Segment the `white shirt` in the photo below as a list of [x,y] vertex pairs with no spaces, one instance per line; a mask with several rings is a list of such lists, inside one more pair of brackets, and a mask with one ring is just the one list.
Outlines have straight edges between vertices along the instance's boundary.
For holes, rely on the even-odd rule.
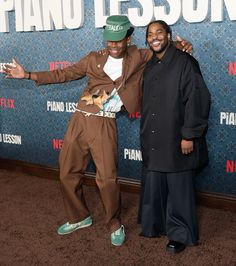
[[[122,68],[123,58],[114,58],[110,56],[109,56],[105,65],[103,69],[106,74],[114,81],[122,75]],[[115,112],[119,112],[123,103],[118,94],[116,90],[116,88],[114,88],[111,94],[112,95],[114,95],[103,105],[103,109],[104,111]]]

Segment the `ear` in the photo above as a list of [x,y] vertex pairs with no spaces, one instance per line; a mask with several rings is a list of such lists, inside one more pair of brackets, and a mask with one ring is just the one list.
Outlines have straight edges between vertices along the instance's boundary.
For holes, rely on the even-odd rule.
[[131,37],[128,37],[127,40],[127,46],[130,46],[131,42]]

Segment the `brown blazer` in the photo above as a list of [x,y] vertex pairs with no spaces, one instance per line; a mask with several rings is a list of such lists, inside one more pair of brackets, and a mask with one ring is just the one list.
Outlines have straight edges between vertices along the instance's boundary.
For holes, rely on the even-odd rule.
[[[37,79],[36,84],[39,85],[65,82],[79,79],[85,76],[88,76],[88,83],[81,97],[99,92],[99,96],[104,90],[110,94],[114,87],[118,88],[121,83],[122,85],[118,92],[119,95],[126,109],[130,113],[134,113],[140,111],[141,99],[142,92],[141,87],[142,85],[143,71],[147,61],[151,58],[152,52],[147,49],[138,49],[134,44],[128,48],[123,61],[123,72],[121,77],[114,81],[111,80],[103,70],[103,69],[108,57],[108,53],[107,49],[97,52],[92,52],[73,65],[66,68],[52,71],[39,72],[35,72],[37,75]],[[99,107],[95,105],[86,105],[86,102],[79,99],[77,106],[77,108],[88,112],[95,113],[99,111]]]

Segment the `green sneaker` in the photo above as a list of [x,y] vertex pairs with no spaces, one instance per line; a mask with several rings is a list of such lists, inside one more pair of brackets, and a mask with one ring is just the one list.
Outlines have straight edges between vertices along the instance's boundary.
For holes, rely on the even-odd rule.
[[71,224],[68,222],[60,226],[57,231],[58,234],[61,235],[69,234],[79,229],[87,227],[92,225],[92,219],[90,215],[89,217],[88,217],[81,221],[80,222]]
[[112,245],[119,246],[120,246],[124,243],[125,239],[125,232],[124,227],[122,224],[121,227],[117,230],[115,232],[111,233],[111,241]]

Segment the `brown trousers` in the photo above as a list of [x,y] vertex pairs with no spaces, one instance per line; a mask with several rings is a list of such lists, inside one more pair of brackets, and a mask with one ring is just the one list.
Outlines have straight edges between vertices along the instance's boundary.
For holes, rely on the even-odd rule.
[[80,112],[75,112],[71,119],[64,139],[64,143],[59,157],[60,171],[60,177],[65,207],[70,223],[74,223],[82,220],[90,215],[83,193],[83,188],[82,188],[84,173],[87,167],[88,162],[91,156],[96,166],[96,183],[100,191],[101,198],[104,206],[107,226],[113,231],[120,227],[120,188],[117,182],[117,132],[115,119],[95,116],[86,116]]

